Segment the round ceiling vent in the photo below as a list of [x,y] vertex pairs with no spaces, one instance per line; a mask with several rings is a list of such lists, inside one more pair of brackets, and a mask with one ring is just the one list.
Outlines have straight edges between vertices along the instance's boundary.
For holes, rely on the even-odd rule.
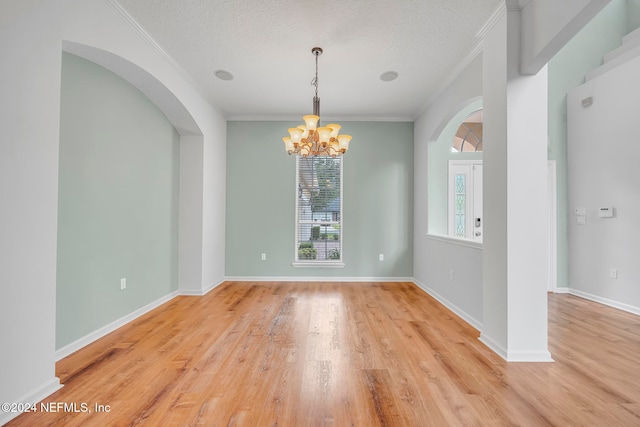
[[383,81],[392,81],[396,79],[399,75],[398,72],[392,71],[388,71],[382,74],[381,73],[380,79]]
[[214,74],[215,76],[222,80],[228,81],[233,79],[234,77],[231,73],[225,70],[218,70],[214,72]]

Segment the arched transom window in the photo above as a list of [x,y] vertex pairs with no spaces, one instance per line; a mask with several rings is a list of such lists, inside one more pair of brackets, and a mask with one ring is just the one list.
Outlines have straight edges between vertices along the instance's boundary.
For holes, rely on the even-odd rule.
[[452,148],[451,147],[452,152],[482,152],[483,124],[483,110],[481,109],[474,112],[467,117],[459,127],[453,139]]

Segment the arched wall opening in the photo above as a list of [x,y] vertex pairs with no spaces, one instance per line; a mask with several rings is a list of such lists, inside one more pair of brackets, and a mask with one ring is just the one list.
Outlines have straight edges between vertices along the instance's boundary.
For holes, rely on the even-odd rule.
[[452,152],[452,145],[456,132],[465,119],[474,112],[482,109],[482,97],[476,97],[466,101],[443,120],[434,133],[428,147],[428,233],[438,235],[448,235],[448,166],[450,160],[482,160],[482,152]]

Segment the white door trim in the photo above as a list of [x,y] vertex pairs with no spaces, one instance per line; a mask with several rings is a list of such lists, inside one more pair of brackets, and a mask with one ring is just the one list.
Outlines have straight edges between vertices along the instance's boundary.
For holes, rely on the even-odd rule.
[[557,185],[556,164],[556,160],[548,160],[548,196],[549,218],[549,276],[548,291],[553,292],[557,292],[557,267],[558,263],[557,258]]

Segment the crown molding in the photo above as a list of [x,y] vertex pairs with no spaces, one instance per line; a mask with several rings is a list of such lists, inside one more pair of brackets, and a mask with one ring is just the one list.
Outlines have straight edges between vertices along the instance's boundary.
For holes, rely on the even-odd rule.
[[444,92],[453,82],[471,63],[476,57],[482,53],[485,35],[495,26],[499,19],[505,15],[507,11],[505,3],[501,2],[496,8],[485,23],[476,34],[477,41],[473,48],[465,58],[454,68],[453,72],[449,73],[447,78],[443,81],[418,111],[412,120],[417,120]]
[[479,40],[468,55],[461,61],[458,64],[448,76],[438,87],[421,107],[413,118],[414,121],[427,111],[430,107],[446,90],[473,61],[476,57],[482,53],[484,42],[484,40]]
[[105,2],[121,16],[130,26],[133,29],[147,42],[162,56],[174,66],[178,66],[177,62],[158,44],[155,40],[124,8],[117,0],[105,0]]
[[501,2],[498,6],[490,16],[483,26],[480,28],[476,34],[476,37],[483,40],[487,34],[505,14],[509,9],[509,5]]
[[186,71],[170,54],[165,51],[162,47],[128,12],[117,0],[104,0],[108,5],[140,36],[184,78],[196,89],[204,96],[205,92],[202,87],[198,84],[191,74]]
[[[415,118],[409,115],[390,116],[366,115],[327,115],[322,117],[323,122],[403,122],[413,122]],[[274,114],[229,114],[224,117],[229,121],[255,121],[288,122],[300,122],[300,115],[290,115],[286,114],[282,115]]]

